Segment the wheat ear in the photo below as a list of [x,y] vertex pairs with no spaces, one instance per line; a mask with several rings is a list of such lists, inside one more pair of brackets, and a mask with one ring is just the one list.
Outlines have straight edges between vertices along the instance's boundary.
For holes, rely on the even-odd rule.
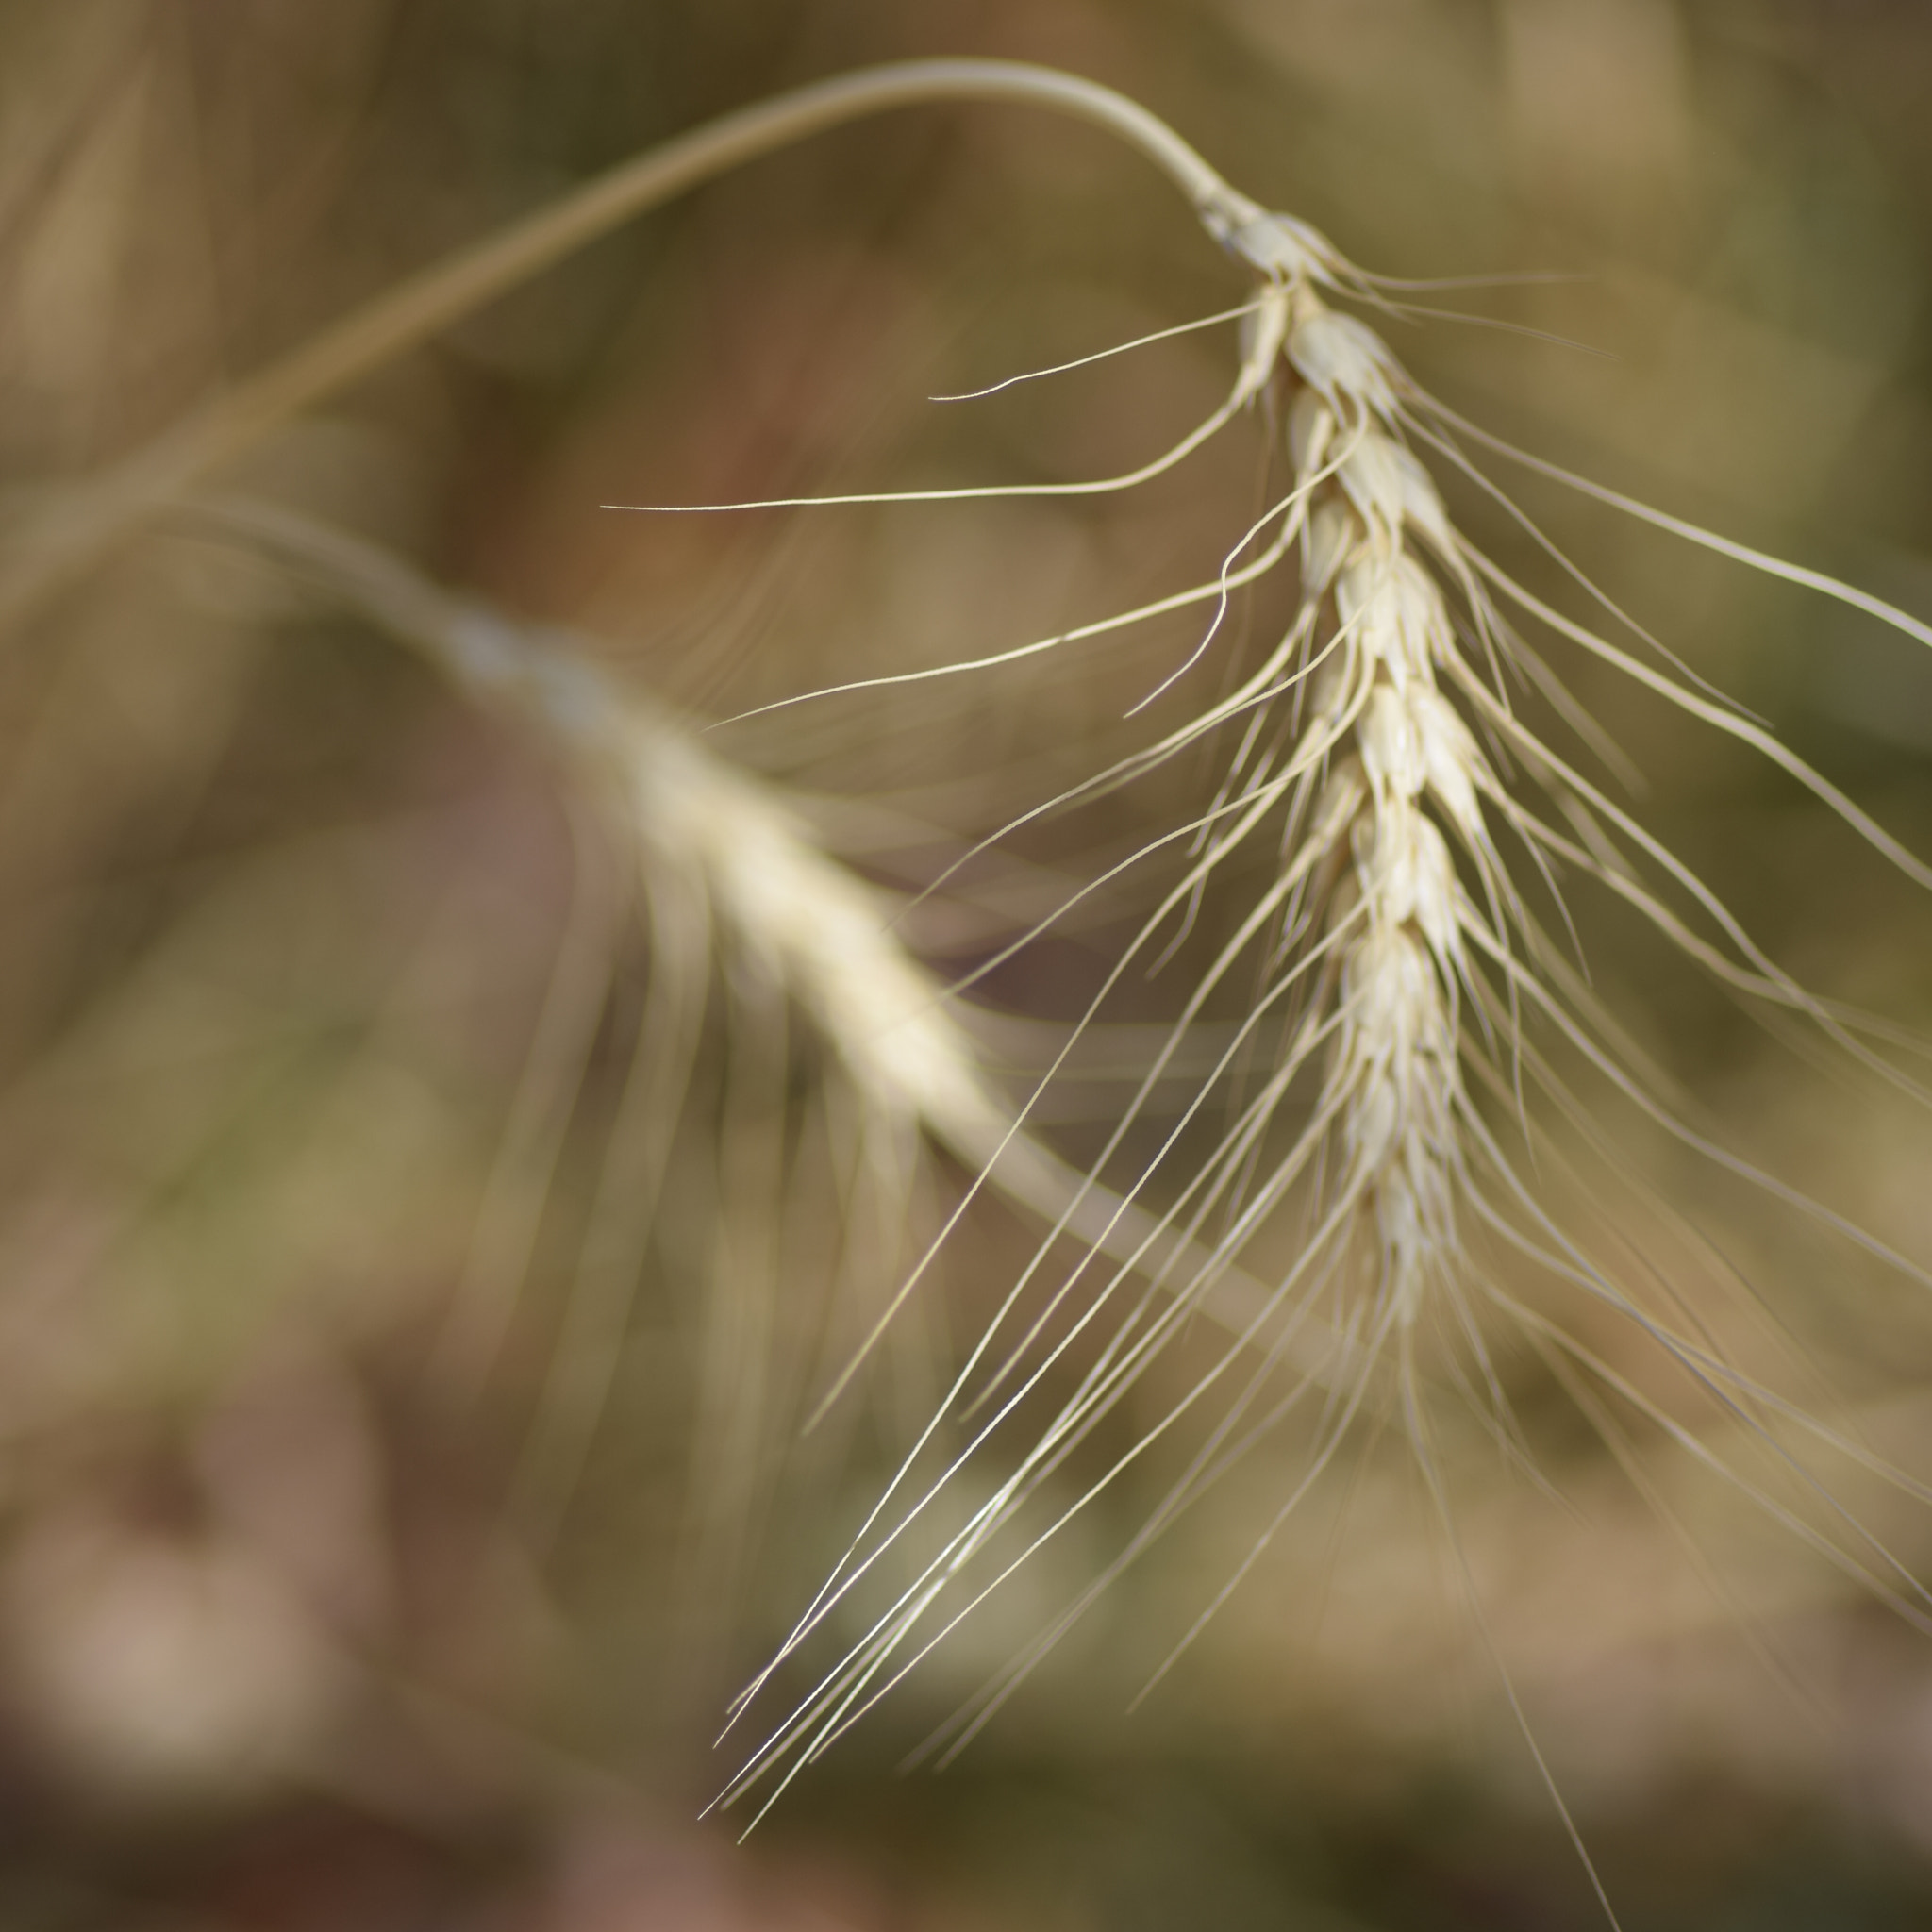
[[[1907,1278],[1932,1287],[1923,1267],[1712,1141],[1662,1091],[1565,958],[1515,876],[1524,863],[1564,924],[1557,867],[1613,893],[1754,1009],[1800,1019],[1832,1050],[1917,1100],[1925,1094],[1883,1046],[1888,1030],[1811,994],[1774,961],[1711,889],[1523,719],[1513,693],[1529,687],[1617,771],[1624,762],[1532,650],[1519,625],[1539,623],[1778,764],[1917,885],[1932,883],[1927,865],[1753,720],[1700,688],[1655,646],[1642,658],[1532,594],[1453,524],[1424,452],[1493,491],[1461,447],[1469,428],[1419,390],[1375,333],[1337,303],[1380,303],[1382,289],[1303,223],[1224,202],[1207,225],[1257,276],[1230,398],[1202,427],[1209,433],[1264,396],[1286,425],[1287,487],[1232,543],[1217,575],[1143,606],[960,664],[866,680],[844,691],[988,669],[1189,607],[1208,612],[1197,644],[1150,696],[1180,682],[1214,643],[1234,593],[1294,563],[1297,608],[1278,644],[1224,697],[1027,818],[1129,783],[1214,735],[1232,738],[1218,795],[1199,818],[1151,842],[1142,858],[1185,847],[1186,871],[1121,958],[1108,987],[1258,841],[1276,842],[1280,861],[1202,981],[1085,1185],[1095,1188],[1210,991],[1258,952],[1264,986],[1243,1032],[1277,1041],[1217,1151],[1168,1181],[1191,1263],[1166,1303],[1123,1297],[1127,1277],[1081,1266],[1053,1289],[983,1391],[949,1397],[988,1421],[946,1470],[915,1483],[910,1457],[777,1657],[790,1657],[1005,1428],[1019,1434],[1000,1474],[976,1477],[962,1524],[748,1756],[725,1800],[764,1788],[766,1806],[1035,1553],[1190,1414],[1215,1414],[1204,1445],[1114,1566],[941,1734],[949,1751],[973,1736],[1107,1583],[1235,1460],[1296,1409],[1311,1381],[1299,1364],[1273,1395],[1268,1344],[1320,1313],[1349,1357],[1327,1361],[1310,1469],[1255,1546],[1257,1555],[1376,1396],[1374,1364],[1385,1361],[1401,1394],[1394,1409],[1454,1543],[1427,1364],[1438,1362],[1520,1456],[1487,1332],[1499,1322],[1688,1448],[1750,1502],[1915,1622],[1932,1597],[1800,1461],[1794,1478],[1837,1531],[1820,1535],[1608,1363],[1506,1288],[1500,1267],[1513,1255],[1630,1325],[1728,1428],[1764,1440],[1792,1407],[1734,1362],[1664,1284],[1659,1309],[1591,1257],[1526,1180],[1526,1152],[1551,1147],[1527,1098],[1557,1108],[1612,1158],[1560,1058],[1639,1108],[1667,1133]],[[1305,1231],[1244,1342],[1260,1344],[1258,1368],[1231,1346],[1070,1503],[1055,1498],[1069,1459],[1180,1337],[1185,1309],[1292,1207]],[[1924,641],[1928,627],[1855,590],[1677,525],[1681,534],[1863,608]],[[1044,1423],[1027,1420],[1081,1337],[1099,1354]],[[1121,1191],[1130,1203],[1179,1160],[1173,1137]],[[1901,1471],[1864,1456],[1870,1473],[1921,1495]],[[1129,487],[1174,458],[1142,470],[1075,490]],[[1073,1332],[1043,1347],[1051,1321]]]

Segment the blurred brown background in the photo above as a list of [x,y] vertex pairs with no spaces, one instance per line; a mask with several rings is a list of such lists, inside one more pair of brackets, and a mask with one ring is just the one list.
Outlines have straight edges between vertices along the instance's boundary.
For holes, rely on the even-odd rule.
[[[662,1048],[660,926],[606,932],[548,1160],[505,1178],[505,1141],[561,947],[588,928],[582,846],[557,770],[339,598],[184,525],[123,550],[0,656],[0,1927],[776,1932],[776,1928],[1556,1927],[1601,1923],[1446,1574],[1403,1457],[1365,1447],[1157,1697],[1129,1721],[1126,1703],[1267,1518],[1281,1461],[1246,1468],[1125,1582],[955,1769],[901,1778],[893,1767],[995,1666],[1043,1625],[1132,1528],[1136,1495],[1057,1546],[795,1789],[744,1849],[694,1820],[727,1767],[708,1750],[726,1697],[785,1631],[1028,1241],[1018,1221],[978,1213],[837,1424],[800,1443],[827,1371],[822,1311],[847,1292],[875,1307],[959,1177],[916,1157],[884,1231],[844,1224],[838,1092],[782,992],[725,945],[702,957],[658,1185],[626,1221],[625,1083]],[[928,52],[1045,60],[1108,81],[1171,120],[1244,191],[1318,224],[1364,266],[1401,276],[1558,271],[1567,278],[1442,296],[1459,308],[1587,346],[1443,320],[1393,341],[1438,393],[1502,435],[1740,538],[1932,611],[1932,15],[1918,0],[15,0],[0,13],[0,463],[11,518],[358,301],[648,143],[789,84]],[[1167,183],[1099,134],[1024,108],[893,113],[814,141],[633,225],[399,361],[225,479],[381,545],[513,618],[569,625],[657,701],[698,720],[818,686],[945,660],[1060,628],[1209,571],[1256,500],[1257,445],[1245,433],[1144,491],[1089,504],[982,503],[656,520],[604,509],[677,502],[1101,474],[1144,458],[1205,415],[1230,368],[1224,330],[974,406],[926,402],[1240,300]],[[1501,1646],[1628,1926],[1886,1927],[1932,1917],[1932,1645],[1729,1501],[1680,1477],[1672,1492],[1713,1558],[1729,1564],[1736,1616],[1687,1583],[1690,1566],[1587,1441],[1568,1469],[1575,1515],[1540,1499],[1491,1458],[1458,1488]],[[830,850],[893,891],[1097,766],[1184,632],[1170,625],[996,675],[829,701],[711,734],[704,742],[782,785]],[[1923,649],[1518,475],[1544,525],[1638,616],[1922,850],[1932,849],[1932,666]],[[1649,817],[1814,985],[1920,1027],[1932,1023],[1932,921],[1824,811],[1726,743],[1565,662],[1650,779]],[[1591,943],[1625,1021],[1766,1161],[1912,1255],[1932,1252],[1924,1120],[1782,1057],[1707,988],[1607,921]],[[1633,1158],[1721,1244],[1751,1252],[1858,1426],[1924,1475],[1932,1444],[1927,1324],[1915,1290],[1838,1283],[1803,1240],[1668,1150]],[[1205,764],[1011,843],[923,905],[905,930],[939,970],[961,972],[1212,782]],[[988,1054],[1017,1079],[1076,1011],[1129,924],[1130,887],[982,988]],[[501,1344],[470,1378],[444,1374],[480,1206],[509,1190],[532,1254]],[[1050,1133],[1071,1156],[1108,1118],[1107,1067],[1069,1088]],[[1932,1549],[1923,1504],[1858,1498],[1907,1559]],[[578,1252],[613,1190],[617,1259],[599,1304]],[[1454,496],[1473,529],[1559,582],[1469,489]]]

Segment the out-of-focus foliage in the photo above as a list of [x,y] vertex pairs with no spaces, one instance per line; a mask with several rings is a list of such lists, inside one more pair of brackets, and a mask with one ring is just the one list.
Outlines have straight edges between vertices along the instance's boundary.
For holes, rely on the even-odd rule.
[[[1590,1924],[1591,1907],[1400,1456],[1368,1446],[1131,1723],[1121,1712],[1275,1507],[1283,1459],[1246,1465],[1127,1579],[955,1770],[901,1781],[892,1767],[1105,1562],[1138,1499],[1067,1537],[819,1769],[742,1853],[692,1818],[725,1769],[708,1748],[727,1697],[784,1634],[1033,1236],[1013,1209],[982,1201],[842,1401],[804,1424],[962,1183],[943,1154],[873,1121],[801,994],[704,897],[627,871],[543,747],[451,689],[336,588],[186,517],[127,548],[0,653],[0,1926],[643,1929]],[[0,466],[15,517],[406,272],[652,142],[792,82],[912,53],[1045,59],[1145,99],[1251,194],[1310,218],[1365,266],[1413,277],[1554,270],[1566,279],[1439,298],[1512,329],[1423,318],[1396,344],[1439,394],[1503,434],[1635,494],[1925,608],[1931,601],[1932,17],[1907,0],[949,0],[918,6],[768,0],[75,0],[0,12]],[[277,438],[223,489],[349,529],[510,620],[566,626],[658,708],[699,719],[1024,641],[1210,571],[1257,498],[1258,441],[1231,438],[1128,497],[650,519],[600,507],[1104,475],[1160,450],[1226,391],[1224,330],[968,406],[929,403],[1240,299],[1168,186],[1098,135],[1012,108],[895,113],[747,169],[583,254]],[[1680,1466],[1658,1480],[1733,1593],[1730,1613],[1597,1442],[1574,1442],[1557,1508],[1478,1444],[1457,1474],[1462,1530],[1533,1724],[1630,1924],[1905,1924],[1932,1893],[1932,1646]],[[884,892],[914,893],[1006,818],[1094,770],[1188,633],[1172,626],[967,677],[774,712],[706,738]],[[1932,849],[1932,668],[1910,644],[1528,484],[1544,526],[1698,672],[1748,704],[1921,851]],[[1923,1028],[1932,1024],[1929,910],[1792,791],[1583,666],[1564,666],[1651,781],[1646,808],[1808,984]],[[1617,1012],[1741,1145],[1908,1253],[1932,1246],[1926,1121],[1795,1073],[1713,992],[1607,924],[1589,952]],[[1631,1157],[1756,1281],[1845,1398],[1833,1416],[1922,1474],[1932,1445],[1924,1299],[1832,1281],[1666,1146]],[[940,973],[962,973],[1212,786],[1204,765],[1010,840],[908,911],[899,930]],[[1137,902],[1124,883],[981,984],[987,1064],[1016,1081],[1052,1056]],[[1124,1025],[1091,1045],[1044,1135],[1071,1159],[1096,1146],[1135,1042]],[[1540,584],[1561,575],[1474,489],[1457,508]],[[1924,1506],[1857,1495],[1861,1517],[1924,1570]],[[1177,998],[1158,974],[1131,996],[1148,1021]]]

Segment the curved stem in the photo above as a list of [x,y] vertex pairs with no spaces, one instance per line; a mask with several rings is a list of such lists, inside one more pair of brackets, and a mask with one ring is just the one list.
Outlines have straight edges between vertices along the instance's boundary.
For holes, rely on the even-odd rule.
[[628,160],[486,240],[409,276],[265,369],[203,404],[121,463],[41,513],[16,534],[0,578],[0,634],[42,608],[179,493],[252,447],[275,428],[629,220],[735,166],[852,120],[887,109],[938,100],[995,100],[1040,106],[1094,123],[1126,141],[1168,174],[1204,217],[1239,218],[1249,207],[1191,146],[1150,111],[1105,86],[1049,69],[1000,60],[934,59],[878,66],[806,87],[720,118]]

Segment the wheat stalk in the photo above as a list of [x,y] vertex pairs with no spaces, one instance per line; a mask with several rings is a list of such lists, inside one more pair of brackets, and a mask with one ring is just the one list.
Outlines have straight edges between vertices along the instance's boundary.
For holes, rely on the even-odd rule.
[[1146,155],[1207,214],[1215,214],[1232,191],[1177,134],[1139,104],[1092,81],[1024,63],[995,60],[939,59],[896,63],[835,77],[729,114],[620,165],[477,244],[401,281],[279,360],[208,400],[111,469],[37,508],[12,533],[0,573],[0,636],[31,619],[182,495],[257,446],[282,425],[632,219],[739,165],[872,113],[936,101],[995,100],[1040,107],[1098,125]]

